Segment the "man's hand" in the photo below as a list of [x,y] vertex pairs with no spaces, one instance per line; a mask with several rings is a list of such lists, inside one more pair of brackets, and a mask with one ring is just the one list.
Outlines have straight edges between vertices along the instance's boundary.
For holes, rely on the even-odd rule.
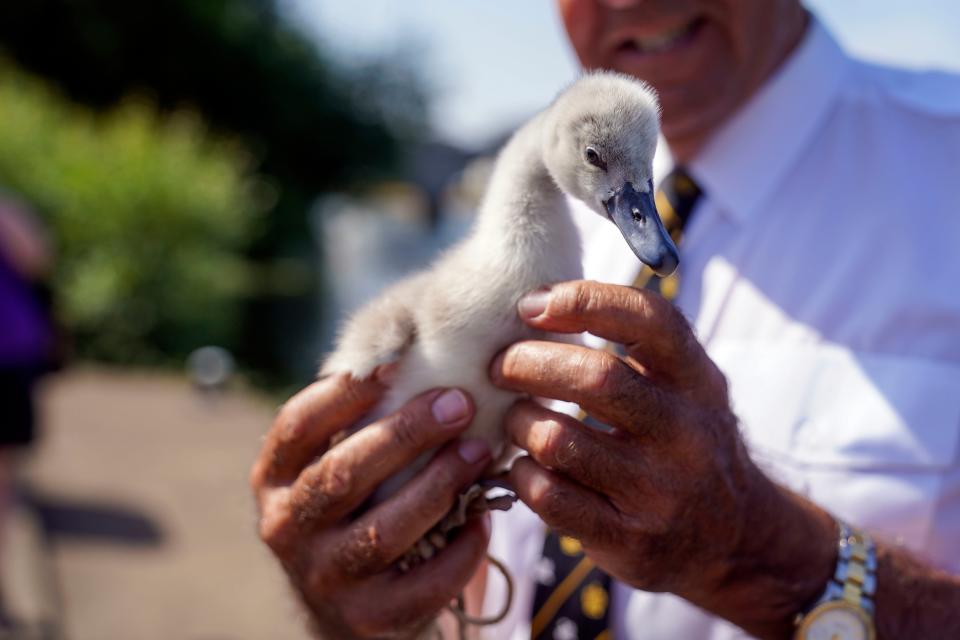
[[729,405],[725,378],[702,349],[683,317],[667,302],[651,292],[584,281],[558,284],[548,292],[537,292],[521,300],[519,313],[530,326],[546,331],[566,333],[588,332],[625,346],[627,357],[569,344],[530,341],[513,344],[494,361],[491,374],[496,385],[538,396],[578,403],[589,414],[614,429],[609,433],[589,428],[577,420],[530,401],[517,402],[504,422],[511,440],[531,455],[516,462],[509,477],[521,499],[558,532],[578,538],[596,564],[623,582],[644,590],[673,592],[760,635],[777,636],[787,629],[792,616],[817,596],[834,567],[836,536],[831,516],[775,486],[755,467],[745,450]]
[[[484,556],[489,536],[489,520],[469,521],[453,543],[427,562],[403,575],[391,565],[447,513],[457,494],[477,478],[490,461],[489,448],[479,440],[451,441],[465,430],[474,413],[472,403],[461,391],[432,391],[415,398],[397,412],[359,430],[333,446],[330,439],[356,422],[380,400],[385,387],[376,380],[356,381],[342,374],[319,381],[296,395],[279,411],[251,473],[251,484],[260,509],[260,535],[276,555],[305,602],[324,637],[407,637],[425,627],[462,589]],[[432,461],[392,497],[355,518],[350,515],[367,500],[379,484],[427,450],[443,445]]]

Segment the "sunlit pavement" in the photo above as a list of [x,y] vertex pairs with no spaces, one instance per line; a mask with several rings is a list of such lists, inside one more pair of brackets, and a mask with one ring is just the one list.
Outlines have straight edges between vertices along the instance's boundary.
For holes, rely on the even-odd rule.
[[307,638],[301,616],[279,570],[255,535],[255,515],[247,483],[248,468],[274,410],[268,401],[234,391],[214,397],[200,395],[183,379],[175,376],[85,369],[70,371],[49,381],[43,395],[45,433],[27,466],[26,517],[21,517],[15,544],[36,550],[20,556],[19,567],[7,568],[19,597],[54,635],[74,640],[202,640]]

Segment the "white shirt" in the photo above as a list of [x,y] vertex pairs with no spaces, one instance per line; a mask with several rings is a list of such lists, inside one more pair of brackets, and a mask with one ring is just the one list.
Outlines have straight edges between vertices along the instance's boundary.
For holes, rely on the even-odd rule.
[[[681,286],[678,301],[707,350],[729,378],[733,406],[752,455],[771,477],[884,540],[902,543],[949,572],[960,573],[960,77],[877,67],[848,58],[820,24],[814,20],[806,38],[784,66],[723,128],[688,168],[705,193],[685,234],[681,250]],[[644,593],[617,583],[612,600],[613,629],[617,639],[681,638],[722,640],[747,635],[672,595]],[[486,638],[528,638],[534,571],[542,546],[544,528],[537,517],[520,503],[511,512],[495,514],[490,552],[506,562],[518,584],[512,612],[503,624],[485,631]],[[629,285],[639,264],[613,226],[580,206],[576,215],[584,233],[585,277]],[[490,574],[484,608],[492,613],[503,604],[502,579]],[[665,175],[672,163],[666,152],[657,157],[658,175]]]

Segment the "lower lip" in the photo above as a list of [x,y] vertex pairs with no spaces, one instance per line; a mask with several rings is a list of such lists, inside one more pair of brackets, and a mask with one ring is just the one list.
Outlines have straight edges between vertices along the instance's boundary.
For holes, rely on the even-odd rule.
[[613,53],[617,68],[625,68],[630,69],[640,66],[657,66],[672,62],[685,55],[694,49],[704,30],[707,21],[702,18],[697,18],[689,29],[664,48],[654,51],[644,51],[631,44],[625,44],[616,48]]

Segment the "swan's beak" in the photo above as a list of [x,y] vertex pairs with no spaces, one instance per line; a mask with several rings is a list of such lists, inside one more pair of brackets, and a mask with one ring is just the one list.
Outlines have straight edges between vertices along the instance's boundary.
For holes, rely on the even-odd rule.
[[640,260],[651,268],[657,275],[664,277],[674,272],[679,262],[678,250],[663,225],[655,207],[652,184],[647,192],[637,192],[631,183],[627,182],[604,202],[609,217],[619,229],[630,247]]

